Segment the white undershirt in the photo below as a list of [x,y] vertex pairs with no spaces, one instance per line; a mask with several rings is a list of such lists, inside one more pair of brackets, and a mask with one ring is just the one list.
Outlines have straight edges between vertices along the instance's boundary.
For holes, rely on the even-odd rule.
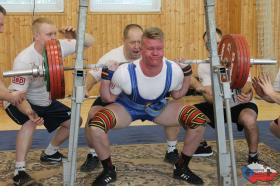
[[[140,59],[133,62],[136,66],[135,68],[137,83],[140,96],[144,99],[152,100],[157,98],[161,95],[164,90],[165,86],[166,75],[167,65],[164,63],[163,67],[160,73],[157,75],[153,77],[149,77],[144,75],[140,67]],[[115,72],[112,79],[112,85],[110,89],[111,93],[115,95],[118,95],[123,91],[125,94],[130,95],[132,90],[130,77],[128,69],[128,64],[124,64],[119,67]],[[169,91],[178,90],[182,87],[183,79],[184,78],[183,73],[180,67],[174,62],[170,61],[171,62],[172,70],[172,80],[171,85]]]

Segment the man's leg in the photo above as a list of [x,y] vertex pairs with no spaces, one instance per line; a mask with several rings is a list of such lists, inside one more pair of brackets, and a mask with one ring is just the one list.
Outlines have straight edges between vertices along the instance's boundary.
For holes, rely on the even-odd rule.
[[[214,119],[214,114],[213,105],[207,102],[203,102],[201,103],[195,104],[194,106],[198,109],[205,115],[206,115],[207,123],[213,128],[215,128]],[[195,157],[208,157],[212,155],[213,155],[213,151],[211,147],[211,146],[208,145],[206,140],[204,138],[200,143],[197,149],[193,155]]]
[[26,173],[26,161],[25,163],[26,156],[30,148],[31,147],[33,134],[36,128],[36,124],[29,120],[27,122],[23,124],[21,128],[18,132],[16,140],[16,162],[14,175],[13,180],[15,185],[31,184],[40,185],[42,184],[38,183]]
[[278,118],[271,122],[270,126],[270,130],[276,137],[280,138],[280,117],[278,117]]
[[125,109],[125,108],[118,104],[112,104],[97,112],[94,117],[89,123],[88,134],[87,132],[89,142],[92,144],[100,160],[103,167],[102,173],[97,177],[93,183],[93,185],[105,185],[116,180],[116,172],[115,167],[112,162],[111,159],[110,144],[108,136],[108,131],[113,128],[122,128],[127,126],[132,122],[131,118],[129,114]]
[[41,185],[41,184],[35,181],[30,175],[26,173],[26,167],[25,169],[26,164],[25,159],[28,152],[31,146],[32,142],[33,134],[36,128],[37,124],[28,119],[28,117],[19,111],[15,106],[11,105],[4,109],[9,116],[9,117],[17,123],[21,125],[22,125],[20,130],[18,131],[16,141],[16,161],[14,175],[13,179],[14,185],[24,185],[26,184]]
[[[69,138],[70,126],[70,108],[57,101],[53,101],[53,102],[45,111],[45,116],[44,114],[45,122],[45,126],[49,132],[56,130],[56,132],[50,142],[48,146],[42,153],[40,159],[42,163],[53,164],[61,163],[63,158],[65,158],[66,157],[57,150],[59,150],[59,146]],[[80,122],[79,125],[83,124],[82,123],[82,118],[80,118]]]
[[[248,146],[249,153],[248,156],[248,161],[249,165],[251,163],[258,162],[258,149],[259,137],[259,133],[257,123],[257,112],[254,110],[250,108],[243,108],[240,113],[238,119],[238,125],[242,125],[244,128],[244,132],[245,136]],[[236,117],[235,113],[233,110],[232,115]]]
[[163,112],[154,120],[157,123],[162,124],[166,126],[174,126],[174,124],[181,124],[186,130],[183,150],[179,159],[175,164],[174,169],[173,176],[177,179],[181,179],[189,183],[194,184],[203,184],[203,180],[192,172],[189,167],[189,163],[191,159],[193,154],[196,150],[203,136],[205,130],[206,118],[204,114],[193,106],[185,106],[175,101],[170,101]]
[[164,160],[169,163],[173,164],[179,159],[179,155],[178,151],[176,147],[177,143],[177,137],[179,133],[180,129],[179,125],[174,127],[164,127],[165,134],[167,141],[167,149]]
[[99,160],[97,156],[96,152],[91,141],[88,136],[91,134],[88,134],[90,129],[89,128],[88,124],[93,118],[96,113],[104,107],[102,106],[95,105],[97,106],[92,106],[88,114],[87,120],[85,126],[85,135],[87,143],[89,148],[89,152],[85,161],[81,166],[80,169],[83,172],[88,172],[92,171],[98,166],[100,161]]

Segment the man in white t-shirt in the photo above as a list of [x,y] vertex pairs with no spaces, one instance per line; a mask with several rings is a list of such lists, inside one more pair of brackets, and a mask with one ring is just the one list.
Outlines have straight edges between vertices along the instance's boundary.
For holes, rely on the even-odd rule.
[[[141,55],[140,53],[141,49],[141,39],[143,32],[143,30],[141,26],[137,24],[128,24],[125,28],[123,34],[123,45],[117,48],[113,49],[104,55],[98,60],[97,64],[103,64],[110,65],[110,63],[116,62],[118,63],[131,62],[135,60],[140,59]],[[180,128],[178,127],[164,127],[167,140],[167,150],[165,156],[165,161],[170,162],[168,163],[173,163],[179,158],[179,154],[176,148],[177,140],[177,136],[179,132]],[[85,161],[81,166],[80,170],[84,172],[92,171],[98,166],[99,162],[98,158],[94,149],[91,147],[89,152]],[[86,85],[86,92],[88,92],[95,84],[101,80],[101,68],[99,69],[89,71],[89,75],[87,76]],[[102,107],[108,105],[102,101],[99,96],[94,102],[88,116],[88,122],[98,110],[102,109]],[[87,131],[88,125],[86,124],[85,130]],[[85,94],[88,95],[88,93]]]
[[[13,180],[15,185],[33,184],[41,185],[37,182],[26,173],[25,164],[25,159],[32,142],[32,137],[37,125],[44,124],[49,133],[56,130],[56,132],[48,146],[42,153],[40,157],[41,162],[49,164],[60,164],[64,156],[58,151],[59,147],[64,141],[68,139],[70,127],[70,118],[71,112],[70,108],[55,100],[50,100],[50,95],[45,86],[44,77],[20,76],[12,78],[12,82],[9,88],[11,91],[18,90],[22,90],[26,91],[26,99],[21,104],[14,106],[8,103],[5,104],[5,109],[7,113],[17,124],[22,125],[17,135],[16,144],[16,162]],[[26,70],[31,69],[35,65],[42,65],[42,55],[46,40],[55,39],[57,31],[56,27],[52,21],[46,18],[41,17],[34,20],[32,24],[32,29],[34,42],[17,55],[14,61],[13,70]],[[62,29],[62,33],[68,38],[59,40],[61,48],[62,57],[64,57],[74,53],[76,44],[75,31],[71,25]],[[90,47],[93,43],[93,38],[90,34],[85,34],[85,47]]]
[[[272,103],[276,103],[280,105],[280,70],[279,70],[272,87],[272,84],[269,76],[265,74],[264,74],[259,77],[255,77],[253,80],[253,86],[257,94],[266,101]],[[273,134],[277,137],[280,138],[280,115],[279,117],[272,121],[270,125],[270,129]]]
[[[0,100],[5,100],[10,102],[14,105],[16,105],[20,103],[25,99],[25,91],[17,91],[11,92],[5,87],[4,83],[0,80]],[[5,8],[0,5],[0,33],[3,33],[4,31],[4,18],[6,14],[6,12]]]
[[[180,158],[176,162],[174,166],[173,177],[197,185],[203,184],[203,180],[192,172],[189,167],[189,163],[202,138],[205,128],[205,116],[198,110],[192,106],[184,105],[179,99],[186,95],[190,81],[184,84],[185,79],[190,80],[190,67],[186,70],[181,68],[177,63],[168,60],[164,58],[164,39],[163,32],[158,28],[152,27],[145,30],[142,37],[142,43],[141,58],[131,63],[122,65],[117,68],[117,65],[113,65],[108,68],[102,68],[102,77],[100,91],[102,99],[103,100],[112,104],[106,106],[95,114],[92,120],[89,121],[88,140],[94,147],[103,167],[103,172],[94,180],[93,185],[105,185],[116,180],[116,170],[111,160],[110,145],[108,137],[108,130],[115,128],[123,128],[129,126],[131,122],[139,119],[152,121],[157,124],[165,126],[178,126],[182,125],[186,130],[183,149]],[[170,94],[173,100],[167,100],[165,95]]]
[[[246,140],[248,144],[248,164],[259,163],[258,154],[259,135],[257,123],[258,108],[252,99],[253,95],[252,88],[250,84],[250,78],[248,78],[248,81],[244,87],[247,87],[247,83],[250,88],[249,92],[243,92],[243,89],[239,90],[232,90],[233,95],[230,101],[231,113],[232,122],[236,123],[238,131],[244,131]],[[193,105],[207,116],[208,123],[211,127],[215,128],[214,120],[213,99],[212,91],[211,86],[211,75],[210,64],[199,64],[198,71],[199,81],[192,79],[192,85],[197,91],[202,93],[206,101],[206,102],[201,103]],[[217,27],[216,32],[216,37],[218,44],[220,41],[222,36],[222,32]],[[203,36],[204,41],[207,49],[208,50],[206,31]],[[225,110],[223,114],[226,114]]]

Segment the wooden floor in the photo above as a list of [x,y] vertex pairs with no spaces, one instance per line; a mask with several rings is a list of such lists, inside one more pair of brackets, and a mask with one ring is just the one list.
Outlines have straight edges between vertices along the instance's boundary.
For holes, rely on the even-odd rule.
[[[259,108],[259,114],[258,119],[259,121],[266,120],[273,120],[279,116],[280,106],[276,104],[272,104],[265,102],[266,101],[256,99],[256,102]],[[0,119],[1,117],[0,126],[0,131],[7,130],[15,130],[19,129],[19,126],[12,121],[8,116],[5,111],[1,108],[0,111]],[[89,110],[94,99],[86,99],[83,104],[81,108],[81,115],[83,119],[83,121],[86,121],[87,114]],[[199,96],[189,96],[184,98],[184,101],[190,104],[194,104],[203,101],[203,98]],[[154,124],[151,122],[145,122],[137,121],[132,124],[133,125],[147,125]],[[66,98],[60,101],[62,101],[65,105],[71,106],[71,100],[70,98]],[[39,126],[38,128],[44,128],[43,126]]]

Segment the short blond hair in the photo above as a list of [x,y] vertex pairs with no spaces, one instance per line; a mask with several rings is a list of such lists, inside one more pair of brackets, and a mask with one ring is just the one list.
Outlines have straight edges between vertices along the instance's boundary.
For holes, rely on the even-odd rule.
[[162,30],[160,28],[156,27],[152,27],[145,29],[143,35],[142,39],[143,38],[154,39],[163,40],[164,38],[164,34]]
[[47,18],[43,17],[40,17],[36,19],[32,22],[32,30],[33,34],[36,33],[40,32],[39,31],[40,26],[45,23],[47,24],[54,25],[54,22]]

